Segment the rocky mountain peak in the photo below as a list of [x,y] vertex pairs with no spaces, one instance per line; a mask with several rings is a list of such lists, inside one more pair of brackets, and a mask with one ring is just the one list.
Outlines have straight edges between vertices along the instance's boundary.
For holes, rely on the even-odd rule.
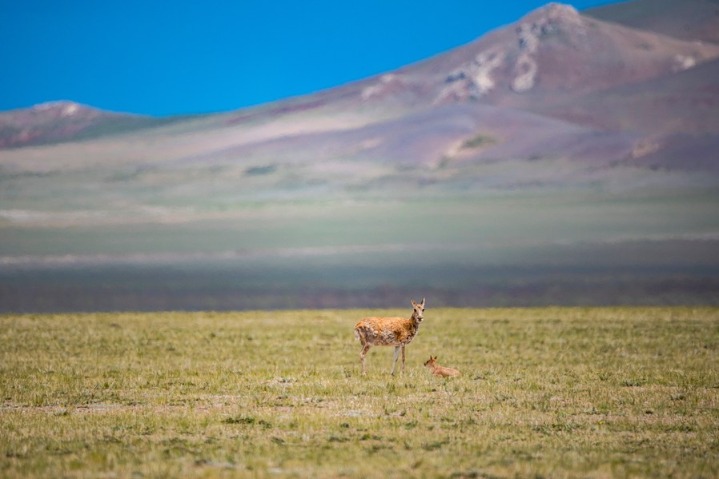
[[573,6],[560,3],[552,2],[531,12],[524,17],[520,22],[530,21],[550,23],[550,22],[564,24],[576,24],[581,23],[583,19],[580,13]]
[[570,34],[574,33],[585,34],[585,19],[573,6],[556,3],[551,3],[532,12],[521,19],[517,24],[516,30],[520,41],[520,46],[526,46],[530,47],[538,42],[541,37],[550,35],[556,33],[560,33]]
[[535,56],[543,38],[560,33],[571,36],[580,35],[585,36],[584,19],[574,7],[558,3],[551,3],[536,10],[520,20],[516,28],[516,32],[519,51],[513,67],[513,77],[510,83],[510,89],[516,93],[523,93],[532,89],[536,85],[539,66]]

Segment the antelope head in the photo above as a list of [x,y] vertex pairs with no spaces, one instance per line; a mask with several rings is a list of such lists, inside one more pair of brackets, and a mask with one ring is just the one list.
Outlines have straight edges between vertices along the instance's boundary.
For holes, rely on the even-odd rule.
[[423,319],[423,314],[425,307],[425,299],[424,297],[420,303],[416,303],[413,299],[411,302],[414,311],[413,312],[412,317],[418,322],[416,323],[421,323]]
[[433,367],[436,363],[437,356],[430,356],[429,360],[427,360],[424,364],[424,366],[431,367]]

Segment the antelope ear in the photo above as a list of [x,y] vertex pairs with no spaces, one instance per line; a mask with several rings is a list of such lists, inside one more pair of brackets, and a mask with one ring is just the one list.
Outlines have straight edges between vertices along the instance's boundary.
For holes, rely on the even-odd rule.
[[422,305],[424,308],[425,302],[425,298],[423,298],[421,303],[421,307]]
[[417,303],[413,300],[411,300],[411,303],[413,307],[416,307],[417,305]]

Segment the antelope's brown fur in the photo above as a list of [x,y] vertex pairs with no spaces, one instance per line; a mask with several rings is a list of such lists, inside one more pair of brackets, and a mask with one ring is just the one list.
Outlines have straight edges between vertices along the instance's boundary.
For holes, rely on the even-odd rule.
[[391,317],[365,317],[355,325],[355,335],[362,345],[360,356],[362,367],[362,372],[365,373],[365,357],[371,346],[395,346],[393,365],[390,374],[394,373],[400,350],[402,354],[402,371],[404,371],[405,361],[405,346],[411,342],[418,332],[419,326],[423,319],[423,313],[425,305],[425,298],[420,304],[412,301],[413,311],[411,318]]
[[460,376],[461,373],[456,369],[442,366],[436,363],[437,357],[430,356],[430,359],[423,364],[430,369],[432,374],[436,376],[447,377],[455,377]]

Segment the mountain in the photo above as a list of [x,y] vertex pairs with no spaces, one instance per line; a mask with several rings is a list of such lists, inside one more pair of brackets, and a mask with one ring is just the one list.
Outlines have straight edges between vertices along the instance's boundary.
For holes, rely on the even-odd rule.
[[609,21],[637,29],[646,30],[684,40],[719,43],[719,2],[715,0],[688,0],[684,1],[668,0],[634,0],[587,10],[585,14],[596,19]]
[[[460,153],[462,160],[500,157],[555,156],[559,153],[546,139],[558,134],[560,148],[572,149],[570,137],[576,138],[575,156],[614,162],[631,157],[636,146],[651,141],[659,148],[670,148],[674,139],[715,134],[719,114],[713,106],[717,98],[711,61],[719,57],[718,44],[671,37],[667,25],[697,26],[699,12],[706,14],[714,3],[701,0],[663,1],[656,10],[641,0],[593,10],[589,17],[566,5],[550,4],[525,16],[515,24],[494,31],[465,46],[399,70],[316,94],[260,107],[216,116],[214,136],[233,127],[242,133],[196,154],[205,161],[223,161],[227,154],[250,156],[295,156],[299,146],[313,159],[333,161],[337,156],[428,165],[445,164]],[[191,133],[193,118],[161,120],[103,112],[72,103],[60,102],[0,115],[0,147],[16,147],[121,134],[170,123],[185,123]],[[256,123],[288,124],[275,136],[264,126],[257,130]],[[487,137],[481,148],[461,148],[479,137]],[[537,135],[517,134],[522,129],[511,125],[530,126]],[[650,21],[640,22],[638,12],[650,11]],[[652,30],[638,28],[646,24],[658,26]],[[307,126],[305,117],[311,115],[313,126]]]
[[159,125],[175,119],[165,120],[136,115],[104,111],[70,101],[56,101],[36,105],[27,109],[21,109],[0,113],[0,149],[80,140],[110,134],[118,134]]
[[[717,57],[719,53],[715,45],[698,44],[585,17],[568,5],[550,4],[522,18],[518,23],[495,31],[470,44],[428,61],[399,71],[392,78],[392,84],[404,84],[407,90],[419,92],[418,96],[435,104],[473,99],[496,105],[523,108],[535,108],[555,101],[675,73]],[[376,89],[380,90],[387,77],[381,77]]]
[[[454,50],[393,71],[316,93],[248,109],[194,117],[157,119],[105,112],[66,101],[0,114],[0,261],[10,272],[69,268],[171,267],[167,287],[135,276],[131,283],[143,288],[174,287],[167,297],[193,297],[199,291],[222,292],[222,307],[359,306],[351,292],[369,302],[374,295],[394,302],[414,288],[428,288],[446,304],[532,304],[537,301],[577,304],[604,301],[647,302],[706,301],[719,277],[719,158],[715,155],[719,144],[719,45],[712,40],[716,3],[704,0],[637,0],[583,12],[554,2]],[[0,303],[18,293],[16,275],[0,276]],[[93,276],[93,292],[116,299]],[[146,294],[112,281],[139,302]],[[52,283],[48,295],[68,297]],[[187,290],[174,274],[186,270]],[[42,281],[32,275],[35,292]],[[246,297],[238,299],[232,284]]]

